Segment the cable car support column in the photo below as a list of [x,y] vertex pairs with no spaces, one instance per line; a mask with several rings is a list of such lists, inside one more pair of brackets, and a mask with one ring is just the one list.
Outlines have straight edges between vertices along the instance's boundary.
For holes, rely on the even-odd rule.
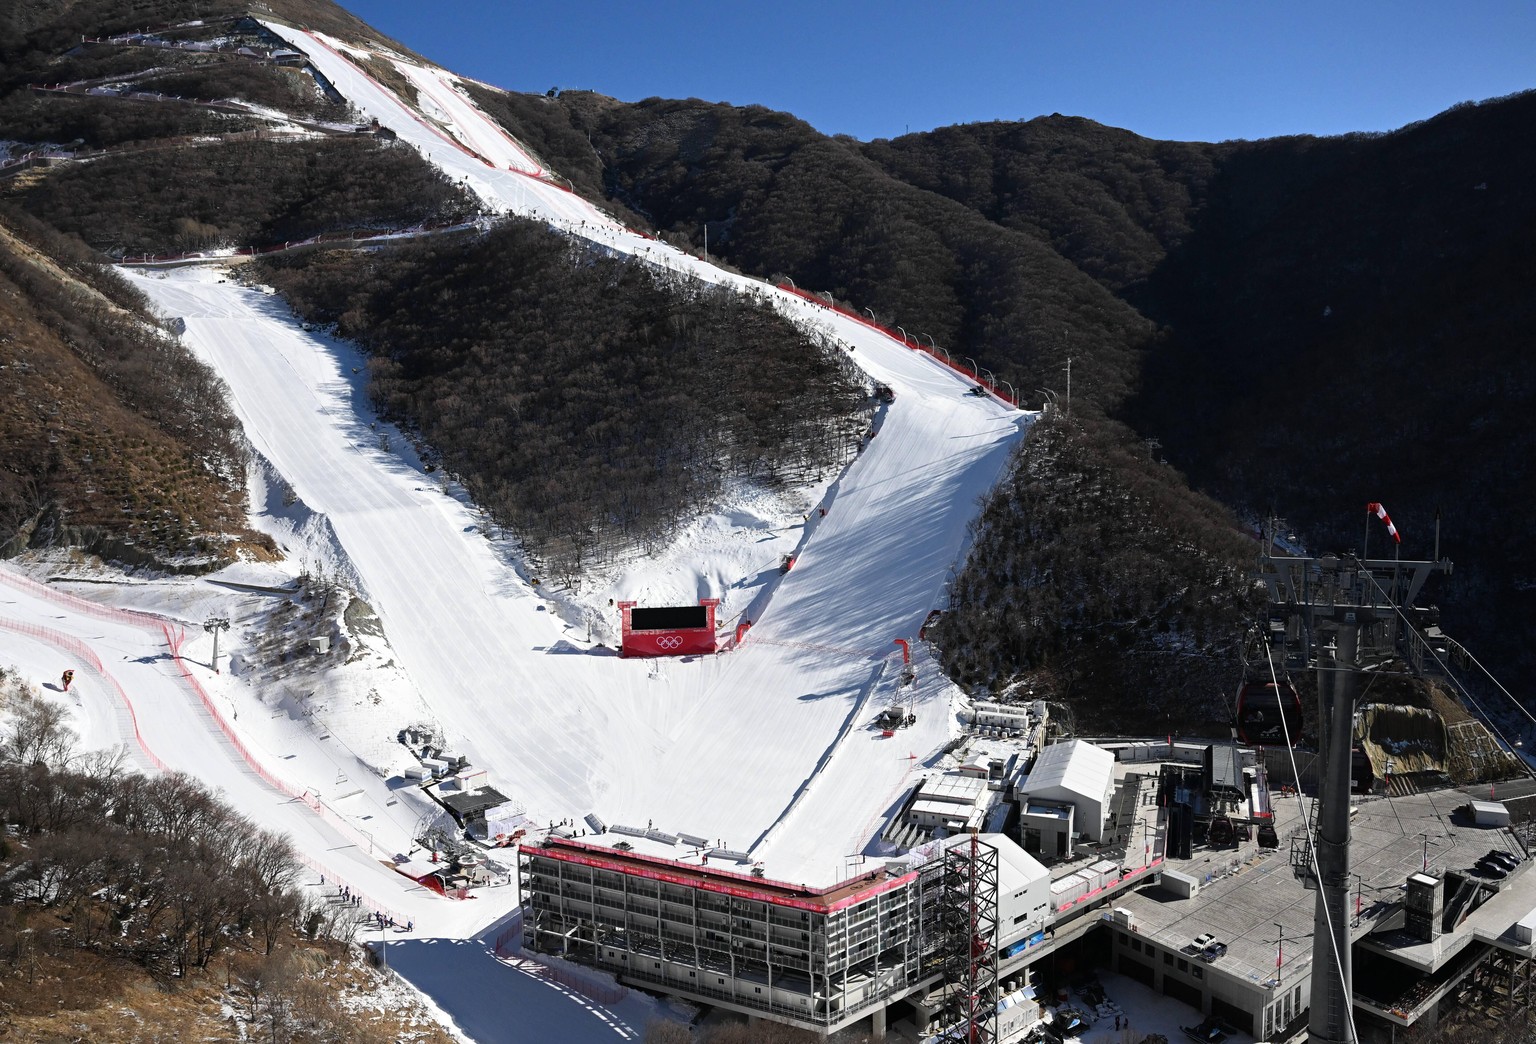
[[[1321,801],[1316,830],[1315,859],[1319,878],[1316,905],[1309,1030],[1309,1040],[1331,1044],[1351,1044],[1352,973],[1349,905],[1349,855],[1350,805],[1354,696],[1360,624],[1352,610],[1337,625],[1332,655],[1319,657],[1320,720],[1324,727]],[[1322,944],[1326,936],[1332,945]]]

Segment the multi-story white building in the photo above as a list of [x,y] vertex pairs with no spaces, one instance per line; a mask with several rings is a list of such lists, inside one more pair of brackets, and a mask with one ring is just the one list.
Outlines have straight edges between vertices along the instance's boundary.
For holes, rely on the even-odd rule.
[[[923,997],[945,978],[946,942],[952,936],[955,880],[945,873],[945,848],[969,843],[969,837],[955,837],[831,887],[815,888],[769,880],[708,865],[558,838],[522,849],[520,860],[525,909],[524,944],[611,971],[623,980],[732,1010],[829,1033],[867,1018],[874,1033],[884,1032],[887,1006],[905,997]],[[1019,968],[1032,940],[1039,941],[1051,912],[1050,876],[1043,866],[1002,835],[983,835],[979,840],[998,854],[985,915],[1000,968]]]

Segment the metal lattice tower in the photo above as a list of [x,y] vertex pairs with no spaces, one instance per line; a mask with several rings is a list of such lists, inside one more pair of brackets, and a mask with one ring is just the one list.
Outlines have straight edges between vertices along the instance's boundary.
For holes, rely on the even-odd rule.
[[941,926],[945,939],[945,981],[950,992],[942,1025],[957,1029],[967,1044],[992,1044],[997,1040],[998,968],[998,856],[996,848],[984,842],[973,831],[968,838],[948,847],[944,853]]
[[1274,662],[1289,669],[1317,671],[1322,760],[1318,804],[1310,850],[1293,851],[1292,866],[1317,892],[1315,915],[1309,1038],[1321,1044],[1349,1044],[1352,1038],[1352,982],[1349,895],[1350,877],[1349,820],[1354,704],[1359,670],[1399,658],[1418,674],[1426,673],[1426,651],[1443,640],[1436,627],[1438,610],[1413,606],[1431,573],[1452,571],[1450,561],[1361,560],[1330,555],[1312,558],[1265,554],[1259,561],[1259,575],[1269,590],[1269,642],[1277,651]]

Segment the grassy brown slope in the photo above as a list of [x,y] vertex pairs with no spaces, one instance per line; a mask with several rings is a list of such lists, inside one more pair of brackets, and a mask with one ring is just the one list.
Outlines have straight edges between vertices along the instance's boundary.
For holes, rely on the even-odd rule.
[[190,557],[212,563],[234,550],[221,533],[260,548],[266,540],[244,530],[243,450],[215,377],[179,346],[147,327],[144,318],[111,299],[73,271],[91,263],[77,256],[57,261],[0,224],[0,364],[6,377],[0,408],[0,545],[13,552],[30,545],[76,544],[126,559],[170,564]]

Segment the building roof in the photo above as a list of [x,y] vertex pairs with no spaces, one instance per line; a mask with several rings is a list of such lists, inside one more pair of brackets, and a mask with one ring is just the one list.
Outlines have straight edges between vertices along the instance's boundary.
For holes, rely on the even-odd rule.
[[1081,739],[1047,746],[1041,751],[1021,788],[1027,795],[1061,790],[1102,804],[1112,787],[1115,759],[1113,754]]
[[[998,894],[1013,894],[1023,890],[1031,883],[1050,877],[1048,869],[1026,851],[1014,840],[1002,834],[992,833],[978,834],[978,840],[994,848],[998,856]],[[943,845],[946,850],[959,845],[969,844],[969,834],[960,834],[944,840]]]
[[973,806],[987,791],[987,781],[980,778],[953,773],[946,773],[923,780],[919,788],[919,800],[944,801]]
[[1243,777],[1241,756],[1238,746],[1234,743],[1219,743],[1207,747],[1204,753],[1204,761],[1207,774],[1207,785],[1211,790],[1234,792],[1242,796],[1245,790]]
[[999,833],[981,836],[997,848],[999,859],[999,893],[1016,893],[1034,882],[1049,877],[1049,870],[1015,842]]
[[900,886],[915,878],[916,871],[899,875],[888,874],[884,868],[823,888],[813,888],[631,852],[551,836],[541,845],[525,847],[523,852],[628,875],[641,877],[767,903],[824,913],[832,912],[862,901],[874,895]]
[[928,815],[963,823],[968,820],[975,810],[973,805],[947,801],[919,800],[912,803],[909,809],[909,815]]
[[509,799],[503,794],[489,786],[484,786],[472,791],[445,791],[440,788],[436,788],[436,795],[442,804],[461,817],[466,817],[507,803]]

